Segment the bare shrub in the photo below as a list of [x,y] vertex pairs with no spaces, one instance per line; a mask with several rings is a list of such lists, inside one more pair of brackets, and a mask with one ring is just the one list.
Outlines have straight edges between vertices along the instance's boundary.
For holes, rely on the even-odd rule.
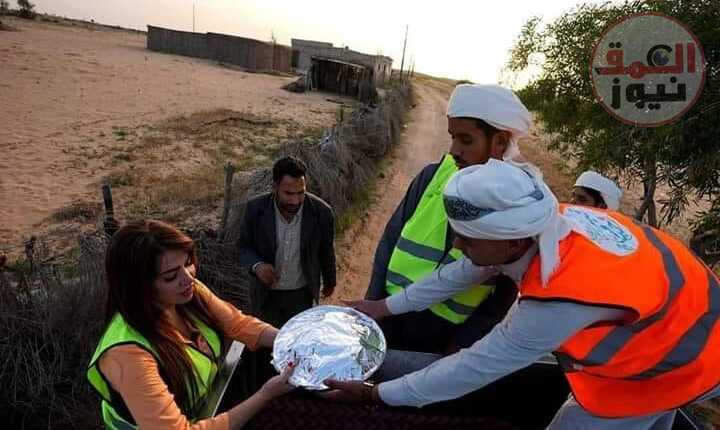
[[0,271],[0,386],[0,419],[10,428],[94,428],[99,420],[95,397],[85,380],[85,368],[102,329],[105,294],[103,271],[103,258],[106,241],[104,235],[95,235],[80,237],[80,253],[76,261],[66,264],[47,261],[48,251],[42,242],[36,242],[28,249],[26,270],[16,272]]

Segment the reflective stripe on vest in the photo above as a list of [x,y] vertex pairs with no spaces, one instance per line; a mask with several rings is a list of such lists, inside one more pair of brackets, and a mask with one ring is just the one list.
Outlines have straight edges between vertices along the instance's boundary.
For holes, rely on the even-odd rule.
[[101,400],[101,406],[103,421],[107,429],[120,430],[136,430],[139,428],[134,424],[130,423],[117,413],[115,409],[107,402],[105,400]]
[[[390,259],[386,280],[386,291],[391,295],[397,294],[409,285],[420,280],[437,269],[439,264],[447,264],[462,257],[462,252],[453,248],[446,256],[445,251],[448,222],[443,203],[442,192],[449,179],[458,170],[452,157],[449,153],[444,158],[424,192],[412,216],[405,224]],[[456,324],[461,324],[471,315],[474,310],[492,291],[492,286],[477,285],[456,295],[442,303],[434,305],[429,309],[438,316]]]
[[720,384],[720,367],[716,364],[720,358],[720,287],[719,279],[681,243],[663,232],[637,223],[618,213],[563,205],[562,210],[565,214],[569,210],[599,214],[597,226],[602,229],[606,219],[616,223],[600,233],[613,234],[617,225],[637,238],[637,249],[629,255],[616,255],[589,239],[573,233],[560,243],[561,263],[545,288],[540,283],[538,258],[532,262],[520,287],[521,299],[566,300],[594,305],[626,308],[636,316],[629,321],[593,325],[575,334],[560,347],[557,353],[577,401],[592,414],[604,417],[624,417],[650,414],[677,408],[691,402]]
[[[93,355],[86,374],[88,380],[101,397],[102,414],[106,428],[116,430],[137,429],[136,425],[132,423],[131,417],[124,417],[117,411],[121,401],[109,385],[99,368],[98,362],[103,353],[112,347],[124,344],[135,344],[151,353],[161,367],[158,356],[155,350],[147,339],[125,322],[121,314],[116,314],[108,326]],[[197,318],[193,318],[193,322],[209,345],[214,357],[209,357],[191,346],[185,347],[194,367],[194,377],[198,390],[197,397],[191,401],[191,408],[193,412],[188,417],[189,421],[194,421],[198,418],[192,415],[203,405],[208,391],[217,373],[217,362],[221,353],[221,339],[215,331]]]

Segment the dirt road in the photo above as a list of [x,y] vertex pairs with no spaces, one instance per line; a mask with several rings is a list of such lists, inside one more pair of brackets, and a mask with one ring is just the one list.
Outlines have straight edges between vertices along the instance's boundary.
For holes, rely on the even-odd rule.
[[379,180],[373,198],[373,202],[361,220],[355,223],[336,244],[338,255],[338,287],[335,295],[327,303],[337,303],[342,299],[347,300],[360,298],[364,296],[370,278],[374,253],[386,223],[401,200],[414,176],[427,164],[438,160],[449,147],[449,141],[445,114],[450,87],[446,90],[426,85],[416,85],[417,106],[411,111],[408,123],[399,146],[395,150],[384,177]]

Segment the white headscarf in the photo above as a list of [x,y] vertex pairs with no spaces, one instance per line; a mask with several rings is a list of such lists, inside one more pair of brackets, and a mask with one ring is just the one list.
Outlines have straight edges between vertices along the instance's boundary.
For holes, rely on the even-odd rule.
[[622,190],[619,188],[615,182],[594,171],[586,171],[581,174],[576,181],[575,186],[580,186],[598,191],[601,195],[607,207],[612,210],[619,210],[620,200],[623,194]]
[[454,174],[444,190],[445,207],[451,227],[461,235],[473,238],[491,240],[505,240],[529,238],[537,238],[541,262],[541,277],[544,286],[560,262],[558,242],[573,230],[585,234],[580,227],[560,214],[558,201],[542,179],[531,172],[502,161],[491,159],[486,164],[467,167]]
[[446,115],[450,118],[468,117],[480,119],[498,129],[511,132],[510,144],[504,155],[504,159],[515,159],[520,155],[517,140],[528,135],[531,124],[531,117],[529,112],[519,99],[511,90],[495,84],[463,84],[456,86],[450,98]]

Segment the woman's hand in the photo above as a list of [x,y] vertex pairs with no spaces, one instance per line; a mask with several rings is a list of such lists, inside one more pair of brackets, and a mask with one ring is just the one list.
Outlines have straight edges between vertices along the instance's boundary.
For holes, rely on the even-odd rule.
[[289,378],[291,377],[295,367],[295,364],[291,362],[286,367],[280,375],[275,376],[269,380],[260,388],[260,392],[269,399],[275,398],[293,391],[296,387],[289,383]]

